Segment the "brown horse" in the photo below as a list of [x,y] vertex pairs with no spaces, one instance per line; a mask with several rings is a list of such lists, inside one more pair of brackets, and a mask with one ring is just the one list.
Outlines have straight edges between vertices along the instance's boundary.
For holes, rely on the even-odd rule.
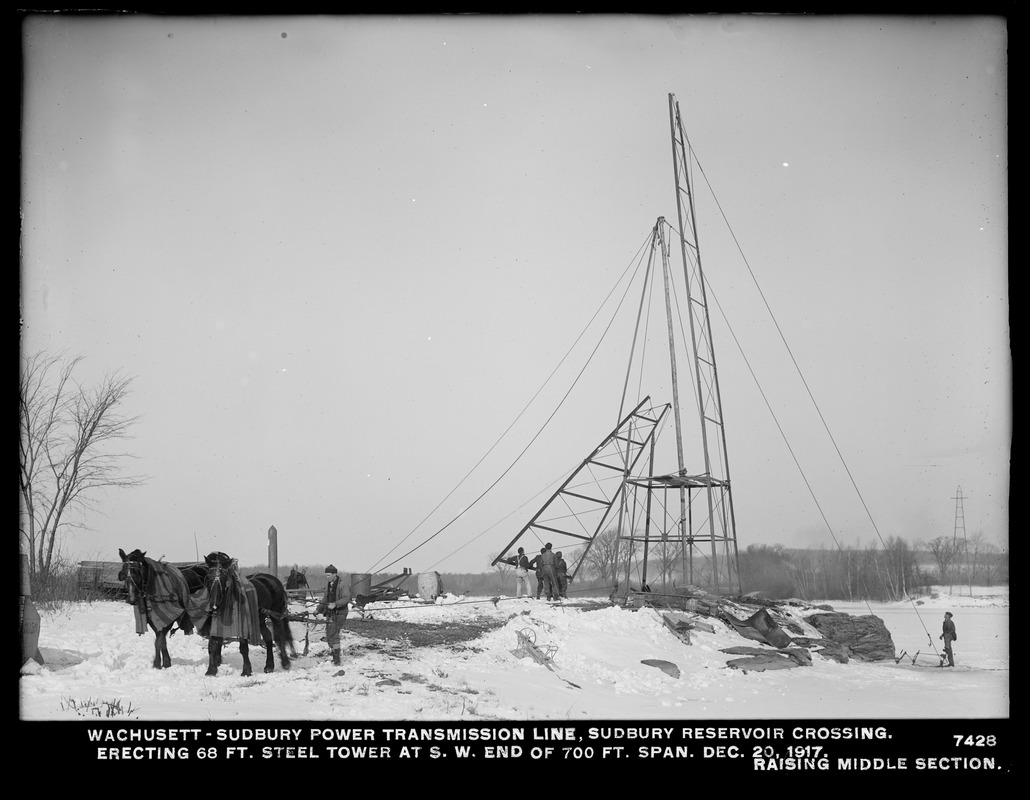
[[190,595],[202,588],[207,569],[205,565],[199,564],[179,569],[173,565],[146,558],[146,552],[135,549],[128,555],[119,548],[119,552],[123,565],[117,578],[125,583],[129,602],[134,608],[138,633],[142,635],[149,627],[155,633],[155,651],[153,667],[158,669],[171,667],[171,661],[167,646],[167,636],[177,628],[189,636],[193,631],[193,623],[187,610]]
[[278,649],[282,669],[290,669],[290,659],[286,651],[286,645],[295,653],[292,634],[286,617],[288,613],[288,597],[282,583],[271,574],[259,573],[244,578],[239,575],[235,560],[220,552],[213,552],[204,559],[207,572],[204,583],[207,594],[208,619],[197,623],[201,634],[208,637],[209,666],[206,675],[215,676],[222,661],[221,652],[224,639],[238,638],[244,665],[242,675],[247,677],[253,673],[249,657],[249,642],[263,641],[266,652],[265,674],[275,671],[274,649]]

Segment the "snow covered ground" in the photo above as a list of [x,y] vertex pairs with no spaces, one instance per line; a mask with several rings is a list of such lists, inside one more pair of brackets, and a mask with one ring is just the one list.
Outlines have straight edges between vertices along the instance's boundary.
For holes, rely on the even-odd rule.
[[[235,645],[226,646],[224,663],[217,677],[206,677],[206,641],[198,636],[170,636],[171,669],[153,670],[153,635],[136,635],[131,607],[121,601],[80,604],[42,615],[39,645],[45,664],[27,663],[20,678],[21,720],[212,721],[496,721],[864,719],[1004,719],[1009,717],[1009,603],[1006,588],[944,587],[931,598],[910,602],[872,605],[831,603],[836,611],[880,616],[891,631],[898,654],[920,655],[916,661],[840,664],[815,654],[811,667],[746,673],[727,667],[726,647],[755,644],[716,622],[716,633],[694,632],[689,646],[670,632],[655,609],[627,610],[599,602],[591,608],[552,605],[533,600],[446,597],[434,604],[399,601],[371,607],[367,612],[382,620],[441,622],[495,618],[506,622],[480,638],[450,647],[415,648],[404,651],[358,647],[356,638],[346,638],[343,674],[328,661],[320,627],[312,629],[310,654],[295,661],[290,671],[260,672],[264,651],[251,653],[257,670],[252,677],[240,677],[242,660]],[[956,669],[936,668],[943,612],[952,611],[957,628]],[[515,657],[519,631],[530,633],[541,650],[551,650],[553,671],[529,657]],[[678,677],[643,661],[662,660],[678,667]],[[363,620],[352,614],[347,628],[360,632]],[[294,622],[294,635],[302,643],[305,627]]]

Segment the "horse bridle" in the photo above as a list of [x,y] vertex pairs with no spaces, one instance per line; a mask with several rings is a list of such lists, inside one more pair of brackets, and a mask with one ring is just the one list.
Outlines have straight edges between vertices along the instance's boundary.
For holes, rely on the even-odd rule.
[[[142,584],[142,575],[145,565],[141,562],[127,559],[124,563],[124,581],[131,586],[139,596],[145,596],[145,592]],[[137,572],[140,576],[137,580]]]
[[[208,565],[209,571],[204,583],[208,586],[209,604],[209,609],[212,613],[218,611],[218,605],[223,602],[223,597],[229,593],[229,588],[228,584],[231,580],[231,573],[229,567],[216,561]],[[211,595],[210,587],[215,584],[219,586],[218,600],[218,604],[210,603]]]
[[[139,606],[143,613],[145,618],[149,619],[148,605],[147,601],[148,597],[145,589],[143,576],[146,565],[142,562],[129,559],[124,562],[125,581],[132,588],[129,592],[129,604]],[[136,595],[136,601],[132,600],[133,591]]]

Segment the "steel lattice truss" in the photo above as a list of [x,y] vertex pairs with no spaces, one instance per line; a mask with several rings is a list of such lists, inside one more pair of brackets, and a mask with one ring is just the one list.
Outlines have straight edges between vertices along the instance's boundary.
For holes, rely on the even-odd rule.
[[538,553],[544,542],[552,542],[554,551],[577,549],[568,572],[574,578],[584,561],[595,538],[612,519],[619,501],[625,502],[625,487],[642,455],[650,451],[657,429],[669,406],[650,407],[650,398],[644,398],[571,474],[560,487],[494,560],[493,565],[504,559],[522,539],[530,537],[523,545],[530,559]]

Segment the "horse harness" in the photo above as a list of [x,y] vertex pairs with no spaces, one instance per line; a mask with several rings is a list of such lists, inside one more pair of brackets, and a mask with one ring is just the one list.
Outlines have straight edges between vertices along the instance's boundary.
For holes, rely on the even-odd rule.
[[[126,578],[132,585],[137,595],[144,600],[156,603],[167,603],[176,601],[178,597],[174,591],[168,590],[167,594],[148,592],[144,585],[149,582],[154,585],[160,582],[154,580],[148,581],[143,578],[143,574],[148,571],[146,563],[137,561],[126,561]],[[138,572],[141,579],[135,578]]]

